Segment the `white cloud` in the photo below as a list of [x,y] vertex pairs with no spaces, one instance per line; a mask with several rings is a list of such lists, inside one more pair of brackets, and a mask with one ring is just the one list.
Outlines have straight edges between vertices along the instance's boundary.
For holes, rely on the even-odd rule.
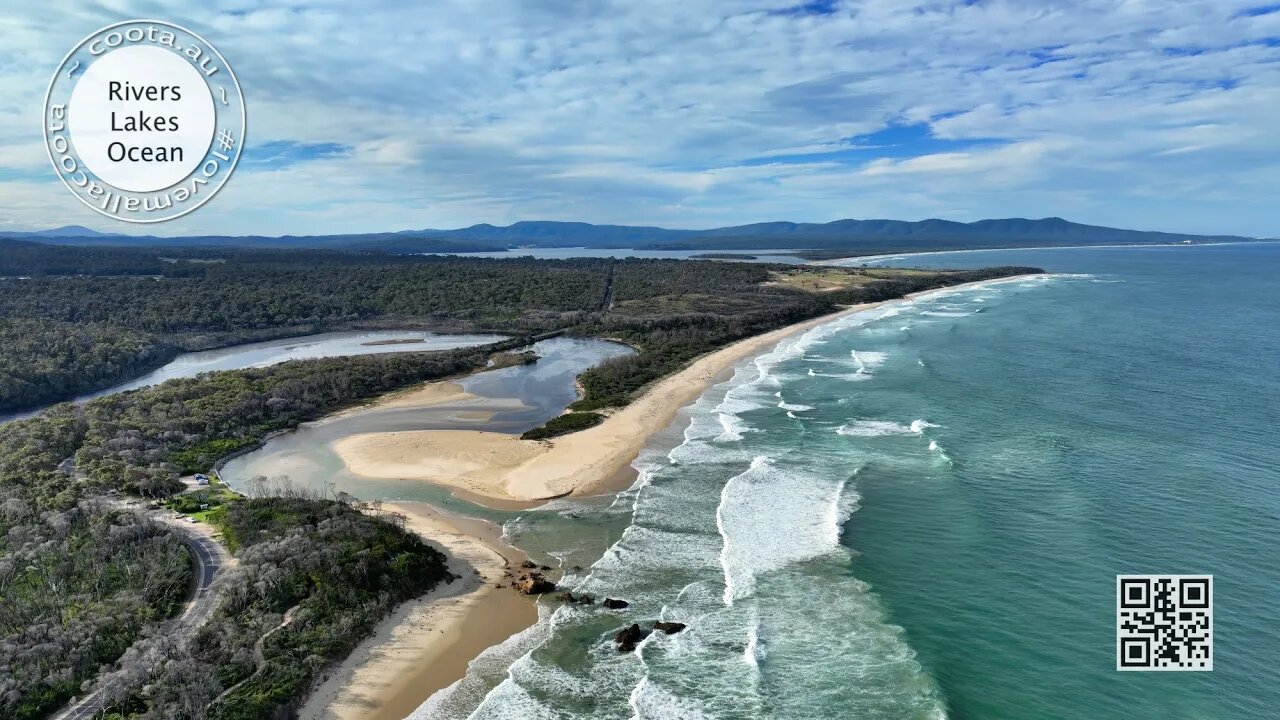
[[[271,141],[341,144],[352,151],[275,170],[242,168],[217,201],[161,231],[249,233],[353,232],[546,218],[696,227],[773,219],[826,220],[842,217],[956,217],[1065,215],[1083,221],[1190,231],[1276,234],[1266,170],[1280,163],[1280,136],[1272,130],[1280,105],[1280,14],[1242,15],[1253,3],[1232,0],[990,0],[986,2],[874,0],[844,3],[833,15],[807,17],[770,13],[795,3],[733,0],[718,3],[591,1],[449,0],[419,10],[391,0],[192,3],[115,0],[108,4],[25,4],[0,21],[0,222],[35,228],[74,222],[117,231],[139,231],[95,217],[57,184],[5,177],[4,170],[37,170],[45,161],[36,136],[44,88],[56,62],[81,36],[109,22],[136,17],[171,18],[211,39],[231,61],[246,91],[250,122],[249,147]],[[935,141],[917,147],[867,147],[837,162],[787,162],[788,155],[850,150],[850,138],[913,122],[930,124]]]

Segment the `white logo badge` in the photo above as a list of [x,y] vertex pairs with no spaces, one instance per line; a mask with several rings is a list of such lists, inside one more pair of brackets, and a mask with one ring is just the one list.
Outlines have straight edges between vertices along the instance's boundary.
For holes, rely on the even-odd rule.
[[192,31],[164,21],[135,20],[107,26],[88,36],[67,54],[50,83],[44,107],[44,136],[49,156],[62,181],[81,201],[99,213],[127,222],[155,223],[185,215],[207,202],[224,186],[238,162],[243,145],[246,123],[243,95],[231,67],[214,47]]

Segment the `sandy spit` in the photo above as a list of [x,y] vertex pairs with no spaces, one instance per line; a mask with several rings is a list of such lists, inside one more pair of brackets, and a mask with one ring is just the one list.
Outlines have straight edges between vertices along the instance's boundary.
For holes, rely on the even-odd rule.
[[692,402],[738,361],[762,354],[786,338],[840,318],[886,304],[874,303],[855,306],[740,341],[701,357],[682,370],[655,383],[634,402],[612,414],[598,426],[548,441],[524,441],[510,434],[468,430],[434,430],[353,435],[334,442],[333,449],[353,474],[384,480],[424,481],[449,486],[464,492],[471,499],[490,499],[499,503],[539,501],[568,494],[589,494],[602,491],[640,452],[650,436],[669,425],[679,409]]

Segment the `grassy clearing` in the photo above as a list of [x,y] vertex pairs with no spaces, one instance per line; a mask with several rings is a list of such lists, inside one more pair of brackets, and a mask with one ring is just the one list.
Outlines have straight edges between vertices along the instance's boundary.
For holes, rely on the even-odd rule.
[[240,495],[219,481],[213,480],[209,486],[202,486],[171,497],[164,502],[164,506],[171,510],[188,515],[199,522],[208,522],[209,514],[242,499]]
[[937,271],[902,269],[875,269],[823,267],[816,268],[801,267],[773,272],[767,285],[786,287],[812,293],[827,293],[864,285],[879,280],[887,280],[916,277],[924,275],[936,275]]

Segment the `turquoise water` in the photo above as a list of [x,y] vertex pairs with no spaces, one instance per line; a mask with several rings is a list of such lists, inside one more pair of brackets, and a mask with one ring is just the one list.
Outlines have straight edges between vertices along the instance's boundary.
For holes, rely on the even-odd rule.
[[[637,459],[640,481],[615,501],[560,502],[507,522],[510,537],[536,554],[571,568],[565,583],[595,595],[625,598],[633,607],[625,613],[547,603],[539,626],[482,656],[464,682],[430,700],[414,717],[547,718],[707,717],[714,718],[1270,718],[1280,716],[1280,452],[1275,441],[1280,419],[1280,293],[1275,286],[1280,244],[1176,248],[1040,250],[938,255],[912,263],[951,267],[1003,264],[1038,265],[1058,273],[1049,278],[997,283],[899,303],[819,328],[739,367],[733,378],[707,393]],[[1215,671],[1208,673],[1119,673],[1114,670],[1114,582],[1117,573],[1212,573],[1215,577]],[[633,653],[617,653],[608,640],[624,625],[657,619],[688,623],[678,636],[652,635]]]

